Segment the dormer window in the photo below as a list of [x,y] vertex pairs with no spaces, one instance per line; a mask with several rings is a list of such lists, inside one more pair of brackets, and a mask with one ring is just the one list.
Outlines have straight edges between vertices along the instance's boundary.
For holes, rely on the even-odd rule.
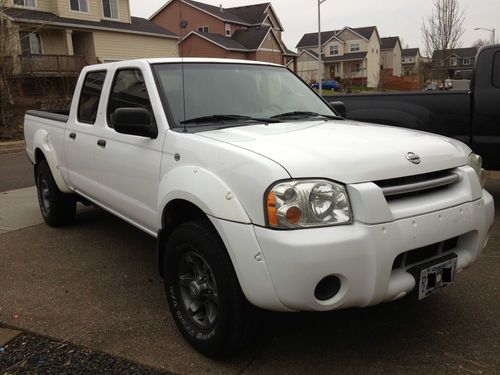
[[231,24],[226,23],[225,26],[225,34],[227,37],[231,37],[232,32],[231,31]]
[[118,0],[102,0],[103,14],[104,18],[113,19],[119,19],[118,2]]
[[13,3],[15,6],[24,7],[36,8],[36,0],[14,0]]
[[88,13],[89,11],[88,0],[70,0],[70,8],[72,11]]
[[330,45],[330,55],[338,55],[339,53],[339,46],[337,45]]

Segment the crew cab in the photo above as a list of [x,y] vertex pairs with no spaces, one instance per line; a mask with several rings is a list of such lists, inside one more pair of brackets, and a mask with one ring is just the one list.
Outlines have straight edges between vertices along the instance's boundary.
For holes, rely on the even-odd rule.
[[322,311],[374,305],[404,297],[421,299],[452,283],[456,274],[472,265],[485,246],[494,215],[493,197],[485,190],[481,158],[458,140],[416,131],[343,119],[311,88],[283,66],[266,63],[220,59],[148,59],[87,66],[80,75],[70,111],[29,111],[24,119],[27,153],[34,166],[40,209],[49,226],[68,225],[75,216],[77,202],[99,206],[157,239],[159,273],[163,276],[170,310],[180,332],[200,352],[218,358],[238,350],[253,330],[257,308],[278,311]]
[[498,104],[500,100],[500,45],[489,45],[481,48],[476,56],[473,77],[471,84],[471,90],[455,91],[434,91],[422,92],[355,94],[332,96],[325,97],[329,101],[341,101],[345,107],[339,110],[349,119],[397,126],[426,131],[455,138],[467,144],[484,158],[485,169],[500,170],[500,108]]

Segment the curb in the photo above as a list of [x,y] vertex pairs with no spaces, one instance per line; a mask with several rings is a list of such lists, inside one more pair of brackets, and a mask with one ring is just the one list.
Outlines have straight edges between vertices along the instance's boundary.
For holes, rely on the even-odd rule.
[[26,145],[24,141],[14,141],[12,142],[0,142],[0,154],[4,154],[20,152],[24,151],[26,147]]

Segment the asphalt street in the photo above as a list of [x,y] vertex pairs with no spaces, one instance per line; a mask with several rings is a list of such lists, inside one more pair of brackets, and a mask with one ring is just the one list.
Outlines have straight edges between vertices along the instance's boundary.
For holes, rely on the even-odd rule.
[[[456,284],[420,302],[407,299],[364,309],[352,309],[328,313],[264,314],[265,329],[255,344],[237,357],[223,362],[212,361],[194,352],[180,337],[168,312],[161,280],[157,273],[153,239],[126,223],[98,209],[81,210],[75,224],[65,228],[55,229],[42,224],[34,224],[34,217],[25,228],[0,231],[0,323],[99,351],[179,374],[327,374],[331,373],[352,374],[500,374],[500,223],[498,214],[489,244],[473,267],[457,275]],[[33,183],[31,169],[24,154],[16,155],[0,155],[0,187],[11,186],[9,190],[21,188]],[[1,206],[22,197],[31,203],[25,207],[27,215],[37,216],[35,190],[30,188],[0,194],[0,216],[8,218]],[[500,174],[494,174],[487,187],[500,204]],[[19,163],[19,170],[7,165],[12,161]]]
[[18,153],[0,154],[0,192],[31,186],[35,184],[33,170],[33,168],[25,152],[16,152]]

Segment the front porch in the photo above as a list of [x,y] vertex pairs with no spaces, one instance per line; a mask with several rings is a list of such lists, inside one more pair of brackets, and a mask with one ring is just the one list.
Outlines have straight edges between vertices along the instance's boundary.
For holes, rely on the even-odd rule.
[[367,76],[366,59],[362,59],[358,60],[342,61],[337,61],[331,62],[325,61],[324,65],[325,67],[325,77],[336,80],[345,82],[345,84],[351,85],[366,85],[367,81]]

